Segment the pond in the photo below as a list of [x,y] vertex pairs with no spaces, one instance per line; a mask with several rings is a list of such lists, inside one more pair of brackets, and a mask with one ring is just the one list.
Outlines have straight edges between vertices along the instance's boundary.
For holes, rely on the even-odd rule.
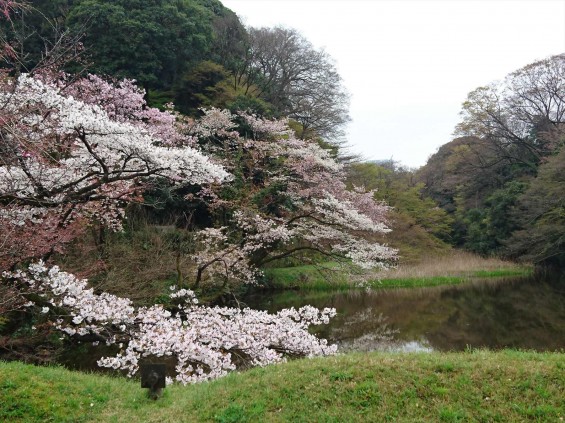
[[[499,349],[504,347],[545,351],[565,351],[565,275],[560,276],[511,279],[493,279],[446,287],[379,290],[368,291],[360,290],[332,292],[278,291],[258,292],[241,300],[243,305],[272,312],[289,307],[298,307],[308,304],[318,307],[336,307],[338,314],[330,324],[314,328],[317,334],[333,343],[337,343],[341,352],[356,351],[460,351],[469,348],[482,348]],[[84,370],[107,371],[98,367],[96,361],[102,356],[116,354],[116,347],[94,346],[90,343],[82,343],[66,350],[59,358],[60,363],[70,368]]]
[[514,279],[477,281],[455,286],[431,288],[336,292],[272,292],[248,297],[243,299],[249,307],[274,311],[291,306],[298,307],[308,304],[318,307],[336,307],[338,314],[330,324],[316,329],[318,335],[338,344],[341,351],[460,351],[469,348],[488,348],[493,349],[508,348],[531,349],[541,351],[554,351],[565,350],[565,279],[564,274]]

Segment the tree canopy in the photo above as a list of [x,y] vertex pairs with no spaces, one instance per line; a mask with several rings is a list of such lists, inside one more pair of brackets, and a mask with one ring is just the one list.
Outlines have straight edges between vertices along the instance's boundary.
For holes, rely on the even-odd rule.
[[[554,182],[559,179],[551,169],[557,169],[565,141],[565,54],[561,54],[528,65],[510,74],[502,81],[478,88],[470,93],[462,109],[462,120],[455,133],[463,136],[441,147],[418,172],[425,185],[425,193],[434,199],[454,217],[453,243],[482,254],[502,254],[537,262],[559,262],[562,256],[558,252],[563,232],[559,219],[559,206],[539,196],[560,194]],[[534,205],[539,200],[539,209]]]
[[561,149],[559,153],[549,158],[545,163],[540,166],[538,176],[533,180],[528,188],[519,198],[517,206],[513,212],[513,216],[517,229],[505,243],[513,257],[521,257],[527,260],[549,264],[561,269],[565,264],[565,149]]
[[236,71],[236,84],[244,86],[246,92],[267,100],[279,114],[287,116],[299,122],[302,126],[299,136],[305,138],[315,135],[328,139],[338,140],[343,134],[343,127],[349,120],[348,110],[349,98],[331,58],[325,51],[315,49],[310,42],[295,30],[281,27],[273,28],[249,28],[249,47],[245,59]]

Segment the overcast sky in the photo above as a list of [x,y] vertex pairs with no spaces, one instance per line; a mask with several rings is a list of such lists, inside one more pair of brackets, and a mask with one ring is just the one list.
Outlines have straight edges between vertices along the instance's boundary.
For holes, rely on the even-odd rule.
[[349,125],[347,140],[353,151],[368,159],[393,159],[411,167],[420,167],[439,146],[451,140],[454,127],[458,122],[460,107],[469,92],[478,87],[503,78],[509,73],[533,61],[565,52],[565,0],[270,0],[221,0],[224,5],[238,14],[245,24],[256,27],[281,25],[298,29],[316,48],[323,48],[335,59],[338,69],[351,96],[350,114],[353,120]]

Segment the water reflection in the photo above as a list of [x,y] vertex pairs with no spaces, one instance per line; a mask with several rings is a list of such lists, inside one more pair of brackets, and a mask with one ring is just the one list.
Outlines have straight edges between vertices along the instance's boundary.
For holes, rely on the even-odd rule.
[[247,298],[246,302],[252,307],[274,311],[286,307],[310,304],[319,307],[336,307],[338,314],[328,327],[316,328],[318,334],[338,344],[343,351],[369,351],[373,350],[404,351],[460,350],[484,347],[495,349],[506,347],[541,350],[565,350],[565,281],[547,277],[500,280],[477,281],[469,284],[450,287],[323,293],[288,292]]
[[386,351],[405,352],[432,352],[433,348],[429,344],[429,343],[425,338],[420,341],[416,341],[400,342],[397,346],[393,346],[392,348]]

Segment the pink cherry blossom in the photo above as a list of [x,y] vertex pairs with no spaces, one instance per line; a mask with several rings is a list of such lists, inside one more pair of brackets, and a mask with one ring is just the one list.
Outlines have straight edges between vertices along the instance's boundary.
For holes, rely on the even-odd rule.
[[69,86],[58,80],[48,82],[45,75],[38,77],[23,74],[16,80],[5,75],[0,80],[0,108],[3,123],[1,131],[2,155],[0,162],[0,225],[5,228],[0,235],[0,268],[6,268],[26,258],[41,256],[47,252],[59,249],[79,233],[85,222],[97,221],[114,230],[120,230],[126,203],[141,200],[141,194],[152,178],[166,178],[173,184],[204,184],[229,179],[228,172],[191,147],[192,137],[183,133],[184,123],[175,114],[146,108],[142,92],[128,80],[112,85],[92,75]]
[[120,351],[114,356],[101,358],[98,362],[99,366],[119,370],[126,370],[131,377],[139,370],[139,362],[145,357],[172,357],[176,359],[176,380],[183,384],[199,382],[220,377],[237,368],[237,364],[244,366],[262,366],[283,361],[289,356],[300,356],[309,357],[335,354],[338,348],[309,333],[308,328],[313,325],[327,324],[335,314],[335,308],[319,310],[310,306],[282,310],[274,314],[247,308],[208,307],[199,305],[192,291],[184,289],[172,292],[170,296],[178,303],[175,311],[169,311],[159,304],[148,307],[133,307],[131,300],[104,293],[96,294],[85,280],[79,280],[73,275],[62,271],[56,266],[49,268],[41,261],[30,265],[26,271],[4,272],[3,278],[17,281],[31,289],[51,306],[42,306],[41,312],[49,313],[51,307],[68,311],[67,315],[57,315],[56,327],[69,336],[93,336],[109,345],[120,345]]

